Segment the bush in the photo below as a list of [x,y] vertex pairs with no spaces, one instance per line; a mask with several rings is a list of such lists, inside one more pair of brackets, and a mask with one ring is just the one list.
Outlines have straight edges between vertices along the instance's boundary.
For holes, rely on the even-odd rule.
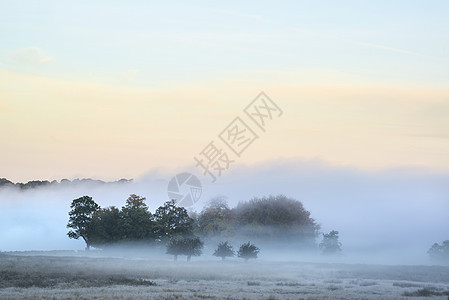
[[441,246],[437,243],[433,244],[431,248],[427,251],[427,252],[433,261],[434,260],[438,262],[442,262],[449,263],[449,240],[444,240]]
[[260,250],[259,248],[249,242],[241,245],[238,251],[238,257],[245,259],[245,261],[247,261],[251,258],[257,258],[257,256]]
[[323,234],[323,239],[321,243],[319,244],[319,248],[322,250],[323,254],[335,254],[341,252],[341,245],[342,245],[339,241],[338,231],[333,230],[327,234]]
[[228,244],[228,241],[224,242],[222,242],[218,244],[217,248],[213,254],[215,256],[223,258],[221,259],[224,260],[225,260],[226,257],[232,257],[236,254],[235,253],[232,246]]

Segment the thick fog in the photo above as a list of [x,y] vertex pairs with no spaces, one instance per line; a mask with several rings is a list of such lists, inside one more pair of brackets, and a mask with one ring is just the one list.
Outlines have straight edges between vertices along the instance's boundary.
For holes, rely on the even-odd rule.
[[[202,196],[198,202],[188,209],[199,211],[213,197],[226,196],[230,207],[234,207],[240,201],[245,201],[255,197],[282,194],[300,201],[322,227],[321,231],[339,230],[343,252],[337,260],[352,262],[407,264],[429,264],[426,252],[432,244],[449,238],[449,174],[440,174],[418,169],[401,169],[376,172],[368,172],[347,168],[331,167],[319,162],[310,162],[286,160],[253,166],[235,166],[214,182],[196,170],[191,169],[201,181],[203,186]],[[168,200],[167,185],[173,174],[152,172],[129,183],[117,183],[104,185],[82,184],[68,187],[63,185],[24,190],[8,188],[0,189],[0,251],[45,250],[82,250],[85,246],[83,240],[71,240],[66,236],[69,206],[72,200],[88,194],[101,206],[123,206],[128,196],[133,193],[146,197],[151,212]],[[260,259],[295,260],[321,260],[320,256],[271,256],[276,251],[265,251],[261,245]],[[210,253],[205,250],[201,259],[211,259]]]

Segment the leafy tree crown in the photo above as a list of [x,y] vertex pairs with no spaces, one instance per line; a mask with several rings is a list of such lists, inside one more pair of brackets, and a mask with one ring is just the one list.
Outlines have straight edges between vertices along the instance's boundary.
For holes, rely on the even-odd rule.
[[220,242],[215,250],[213,254],[214,256],[223,258],[228,257],[232,257],[236,254],[235,253],[232,246],[228,244],[228,241],[224,241],[226,242]]
[[238,257],[243,258],[246,260],[250,259],[251,258],[257,258],[257,256],[260,250],[259,248],[249,242],[241,245],[238,251]]

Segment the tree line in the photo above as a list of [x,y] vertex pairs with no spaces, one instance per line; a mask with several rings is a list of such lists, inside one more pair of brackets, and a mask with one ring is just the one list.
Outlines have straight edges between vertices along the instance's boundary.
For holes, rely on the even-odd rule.
[[69,214],[69,220],[67,227],[71,229],[68,233],[69,238],[77,239],[81,238],[85,241],[87,250],[92,246],[102,248],[118,243],[129,242],[137,242],[149,244],[156,243],[165,243],[176,237],[193,235],[193,230],[194,220],[190,218],[185,208],[176,206],[175,201],[167,201],[164,205],[157,208],[154,214],[150,212],[144,197],[133,194],[126,200],[126,204],[120,209],[114,206],[102,208],[89,196],[84,196],[72,201]]
[[284,240],[301,242],[305,245],[315,245],[315,240],[319,233],[320,227],[318,223],[310,216],[310,212],[305,209],[300,201],[281,195],[258,198],[254,198],[248,201],[241,202],[235,207],[231,209],[223,197],[218,197],[211,200],[200,213],[191,215],[196,221],[196,230],[199,235],[209,238],[226,238],[238,236],[247,237],[258,240],[280,241]]
[[[176,261],[179,255],[184,255],[187,257],[187,261],[190,261],[191,256],[198,256],[202,254],[202,249],[204,244],[199,237],[182,237],[172,239],[166,246],[166,253],[174,256],[174,260]],[[239,249],[237,252],[237,257],[242,258],[247,261],[252,258],[257,258],[260,249],[255,245],[248,242],[240,245]],[[212,255],[223,259],[224,261],[226,257],[232,257],[236,255],[236,253],[233,248],[228,241],[220,242]]]
[[[102,208],[90,196],[84,196],[72,201],[69,214],[68,231],[69,238],[77,239],[82,238],[86,244],[86,249],[94,247],[103,249],[116,244],[129,242],[150,245],[161,245],[166,246],[167,253],[174,255],[175,259],[180,255],[186,255],[188,260],[193,256],[200,256],[204,238],[210,241],[220,241],[214,255],[223,259],[230,256],[234,256],[235,252],[229,244],[222,240],[235,239],[239,240],[246,239],[275,242],[294,241],[305,246],[315,246],[315,240],[319,233],[320,227],[299,201],[282,195],[258,198],[254,198],[246,202],[241,202],[231,210],[224,198],[214,198],[203,209],[200,213],[189,212],[183,207],[177,206],[174,200],[168,201],[151,213],[148,206],[145,202],[146,198],[131,193],[124,206],[120,208],[113,206]],[[338,240],[338,232],[333,231],[327,235],[323,235],[323,242],[319,245],[324,253],[337,252],[341,250]],[[245,259],[256,258],[259,248],[249,242],[240,245],[237,256]]]
[[132,181],[131,179],[121,179],[117,181],[107,182],[101,180],[97,180],[88,178],[70,180],[68,179],[63,179],[59,182],[55,180],[51,181],[45,180],[34,180],[23,183],[19,182],[15,183],[5,178],[0,178],[0,188],[17,188],[23,190],[32,189],[49,186],[53,187],[58,186],[75,186],[79,184],[121,184],[128,183]]

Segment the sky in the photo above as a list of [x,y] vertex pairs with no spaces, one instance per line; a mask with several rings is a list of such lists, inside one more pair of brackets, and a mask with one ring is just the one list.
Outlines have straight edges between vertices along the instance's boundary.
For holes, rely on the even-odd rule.
[[16,181],[89,177],[108,180],[139,177],[154,169],[174,170],[195,164],[194,158],[237,116],[242,116],[244,108],[263,90],[283,111],[282,116],[271,121],[265,132],[257,131],[259,137],[234,163],[252,165],[278,159],[320,160],[332,166],[352,167],[368,171],[402,167],[413,167],[443,172],[449,172],[449,5],[447,1],[228,1],[71,1],[14,1],[2,0],[0,5],[0,110],[1,176]]

